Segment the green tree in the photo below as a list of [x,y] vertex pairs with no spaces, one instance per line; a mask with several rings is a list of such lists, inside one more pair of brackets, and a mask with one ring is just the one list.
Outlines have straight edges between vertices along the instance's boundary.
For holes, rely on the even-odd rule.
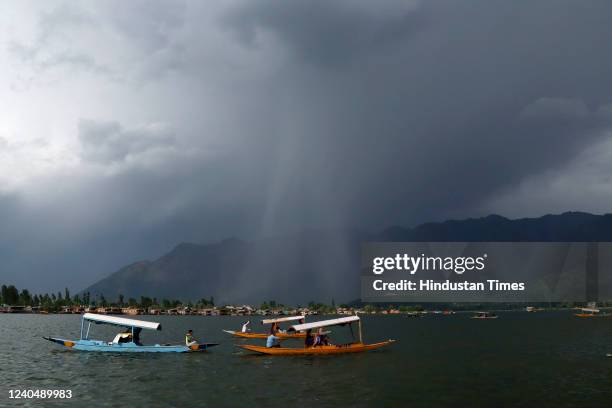
[[376,312],[377,310],[376,306],[369,304],[365,306],[364,309],[365,312],[368,313]]
[[148,297],[142,296],[141,297],[140,306],[145,309],[150,307],[151,305],[152,307],[152,299]]
[[123,306],[124,304],[124,296],[123,294],[119,294],[118,297],[119,306]]
[[2,288],[3,295],[2,296],[4,302],[9,305],[17,305],[19,302],[19,293],[17,289],[14,285],[11,285],[5,288],[7,289]]
[[32,298],[28,290],[27,289],[23,289],[19,296],[19,300],[18,303],[23,306],[31,306],[32,302]]

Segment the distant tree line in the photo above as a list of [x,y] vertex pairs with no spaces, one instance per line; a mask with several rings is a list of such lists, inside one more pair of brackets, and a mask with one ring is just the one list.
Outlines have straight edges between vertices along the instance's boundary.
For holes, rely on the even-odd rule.
[[60,311],[64,306],[113,307],[130,307],[147,309],[154,307],[162,309],[171,309],[183,306],[201,308],[214,307],[214,298],[203,298],[196,302],[184,302],[180,300],[160,299],[142,296],[138,299],[134,298],[125,299],[124,295],[119,294],[116,301],[109,301],[101,294],[92,297],[90,293],[86,292],[81,295],[77,294],[71,296],[69,289],[65,288],[64,293],[60,292],[48,294],[33,294],[27,289],[18,290],[14,285],[2,285],[0,289],[0,305],[19,306],[28,306],[39,307],[43,310],[52,311]]
[[13,306],[37,306],[44,309],[53,310],[58,309],[66,305],[72,305],[73,303],[80,304],[81,300],[78,295],[71,297],[68,288],[65,288],[64,295],[62,292],[47,294],[33,294],[27,289],[23,289],[20,291],[13,285],[2,285],[0,289],[0,304],[3,304]]

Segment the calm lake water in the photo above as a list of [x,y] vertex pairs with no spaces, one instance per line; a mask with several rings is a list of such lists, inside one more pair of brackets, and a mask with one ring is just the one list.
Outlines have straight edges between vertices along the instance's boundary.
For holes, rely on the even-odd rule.
[[[368,343],[393,337],[399,341],[386,349],[362,354],[309,357],[272,357],[247,354],[232,345],[245,341],[232,338],[221,329],[238,329],[243,317],[169,317],[145,316],[141,318],[162,322],[163,332],[143,333],[142,342],[150,343],[182,341],[185,330],[191,327],[201,341],[223,343],[205,353],[187,354],[109,354],[69,351],[42,339],[43,334],[77,339],[80,319],[78,315],[0,315],[0,406],[138,406],[157,407],[180,406],[221,407],[243,404],[266,407],[308,406],[335,407],[405,406],[420,407],[494,406],[557,407],[609,406],[612,402],[612,359],[604,356],[612,350],[612,319],[577,319],[568,312],[506,312],[496,320],[471,320],[468,313],[450,316],[432,315],[420,319],[401,316],[367,316],[363,317],[365,339]],[[7,399],[10,388],[27,389],[71,389],[74,396],[70,401],[16,401]],[[115,331],[107,327],[94,326],[92,338],[111,339]],[[333,328],[332,339],[338,342],[351,338],[348,328]],[[264,340],[249,340],[260,345]],[[310,321],[323,319],[315,315]]]

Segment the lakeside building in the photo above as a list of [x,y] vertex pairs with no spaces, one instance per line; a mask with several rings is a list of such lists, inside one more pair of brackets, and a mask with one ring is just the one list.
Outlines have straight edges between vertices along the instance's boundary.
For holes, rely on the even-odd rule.
[[[265,308],[256,308],[250,305],[225,305],[221,307],[212,306],[200,307],[181,306],[167,309],[157,306],[146,308],[134,306],[101,306],[79,305],[62,305],[59,310],[44,310],[39,306],[0,305],[0,313],[40,313],[75,314],[92,313],[108,315],[126,315],[130,316],[145,315],[158,315],[181,316],[189,315],[206,316],[267,316],[320,315],[321,311],[305,307],[291,308],[285,307]],[[356,313],[371,314],[397,314],[406,312],[393,308],[387,310],[363,309],[348,307],[338,307],[334,309],[326,309],[325,314],[352,315]]]
[[100,314],[113,315],[118,314],[122,314],[122,309],[118,307],[99,307],[95,309],[95,313]]
[[6,305],[2,305],[4,306],[0,307],[0,312],[5,313],[33,313],[33,307],[31,306],[22,306]]
[[[131,316],[137,315],[141,315],[145,314],[145,310],[141,308],[131,307],[125,307],[121,309],[122,314],[129,315],[133,315]],[[151,314],[153,313],[148,313]]]

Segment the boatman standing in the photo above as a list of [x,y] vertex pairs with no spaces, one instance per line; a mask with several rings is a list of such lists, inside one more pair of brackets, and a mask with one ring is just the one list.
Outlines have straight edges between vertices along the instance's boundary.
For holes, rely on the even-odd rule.
[[193,331],[190,329],[189,329],[186,334],[185,338],[185,342],[187,346],[191,346],[192,345],[197,344],[197,342],[194,338],[193,335]]
[[250,323],[250,319],[249,321],[246,321],[242,326],[242,330],[241,328],[242,333],[245,333],[250,332],[249,326],[251,322]]

